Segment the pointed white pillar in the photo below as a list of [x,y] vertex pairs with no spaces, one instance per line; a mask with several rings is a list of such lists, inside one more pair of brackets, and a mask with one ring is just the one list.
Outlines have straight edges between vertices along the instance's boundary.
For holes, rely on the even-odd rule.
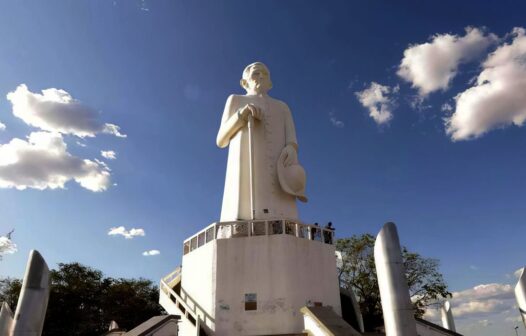
[[365,332],[364,328],[363,317],[361,313],[360,307],[357,300],[353,290],[350,290],[349,292],[352,303],[354,310],[357,322],[358,322],[359,330],[362,334],[363,333]]
[[12,333],[13,336],[40,336],[42,332],[49,296],[50,285],[49,270],[45,261],[38,251],[32,250],[30,254],[15,314],[15,321]]
[[114,330],[119,329],[119,327],[116,321],[112,320],[110,323],[109,328],[108,330],[110,331]]
[[518,306],[523,322],[526,328],[526,276],[525,267],[523,267],[520,273],[519,279],[516,286],[515,287],[515,293],[516,299]]
[[376,238],[374,250],[374,255],[382,306],[386,335],[389,336],[417,336],[416,327],[416,322],[414,318],[414,308],[410,300],[409,291],[405,274],[400,244],[396,226],[393,222],[388,222],[383,227]]
[[13,322],[13,315],[12,311],[9,306],[6,302],[3,302],[0,311],[0,335],[9,335]]
[[446,329],[456,332],[456,329],[453,316],[450,302],[446,300],[441,308],[441,318],[443,327]]

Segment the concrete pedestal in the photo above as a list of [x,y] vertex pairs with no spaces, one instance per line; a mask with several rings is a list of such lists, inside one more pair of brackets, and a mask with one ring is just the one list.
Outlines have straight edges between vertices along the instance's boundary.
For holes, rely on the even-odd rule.
[[304,306],[315,305],[331,306],[336,314],[341,315],[341,311],[334,245],[289,234],[283,234],[251,236],[222,239],[215,239],[183,255],[181,279],[181,295],[186,302],[190,301],[206,314],[207,327],[216,335],[257,335],[301,333],[304,328],[303,317],[299,309]]

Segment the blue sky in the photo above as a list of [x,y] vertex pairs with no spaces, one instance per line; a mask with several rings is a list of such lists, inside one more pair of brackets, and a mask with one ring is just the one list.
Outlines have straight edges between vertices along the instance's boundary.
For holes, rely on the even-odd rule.
[[[307,173],[309,203],[298,206],[303,222],[334,222],[339,238],[368,232],[376,235],[384,221],[396,221],[403,244],[425,256],[437,258],[451,290],[473,302],[484,296],[496,305],[469,312],[457,323],[467,335],[513,334],[515,312],[509,285],[515,283],[514,271],[524,265],[523,250],[526,186],[524,177],[526,132],[522,124],[526,103],[519,98],[525,83],[505,73],[506,65],[523,67],[526,54],[518,27],[525,27],[525,5],[518,2],[444,1],[439,2],[335,1],[307,5],[304,1],[228,1],[93,1],[4,1],[0,6],[0,127],[0,146],[12,150],[15,137],[29,147],[28,136],[34,131],[48,144],[60,152],[69,164],[63,171],[63,188],[37,190],[52,184],[39,174],[23,186],[19,175],[35,173],[25,165],[7,172],[0,172],[0,235],[14,229],[13,239],[19,251],[5,256],[0,263],[0,276],[22,276],[29,249],[38,249],[52,267],[59,262],[79,261],[117,277],[144,277],[156,280],[180,264],[182,240],[219,219],[227,152],[216,147],[215,140],[226,98],[232,93],[244,93],[238,83],[244,66],[259,59],[269,66],[274,84],[271,95],[287,102],[294,116],[300,149],[299,158]],[[90,123],[68,129],[35,118],[20,101],[30,96],[38,100],[48,88],[47,94],[74,102],[61,116],[81,110],[95,119]],[[509,85],[509,97],[486,100],[476,87],[479,77],[481,86],[491,82]],[[111,228],[144,229],[132,239],[107,234]],[[519,51],[515,58],[501,59],[511,44]],[[100,151],[115,151],[116,160],[102,157]],[[371,117],[369,107],[383,110],[381,117]],[[160,255],[142,256],[143,251],[160,250]],[[468,289],[483,284],[488,293]],[[41,164],[39,173],[57,168]],[[118,125],[119,132],[107,128],[106,124]],[[448,134],[447,119],[455,120]],[[33,151],[25,156],[30,166]],[[406,75],[400,70],[405,59]],[[419,64],[428,66],[418,73]]]

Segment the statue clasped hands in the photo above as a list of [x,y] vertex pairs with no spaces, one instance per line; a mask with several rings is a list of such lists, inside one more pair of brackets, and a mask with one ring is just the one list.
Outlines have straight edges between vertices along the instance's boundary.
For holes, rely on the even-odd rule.
[[256,106],[253,104],[246,104],[246,105],[238,110],[238,114],[240,118],[246,121],[248,121],[248,116],[251,115],[254,119],[261,120],[263,119],[263,114],[260,108]]

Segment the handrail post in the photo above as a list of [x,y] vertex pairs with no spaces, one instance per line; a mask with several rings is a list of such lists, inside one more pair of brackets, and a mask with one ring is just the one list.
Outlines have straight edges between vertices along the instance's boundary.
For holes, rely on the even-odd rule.
[[295,225],[295,236],[299,238],[300,236],[299,231],[300,227],[299,229],[299,223],[296,222]]
[[217,239],[217,223],[214,223],[213,228],[213,240]]

